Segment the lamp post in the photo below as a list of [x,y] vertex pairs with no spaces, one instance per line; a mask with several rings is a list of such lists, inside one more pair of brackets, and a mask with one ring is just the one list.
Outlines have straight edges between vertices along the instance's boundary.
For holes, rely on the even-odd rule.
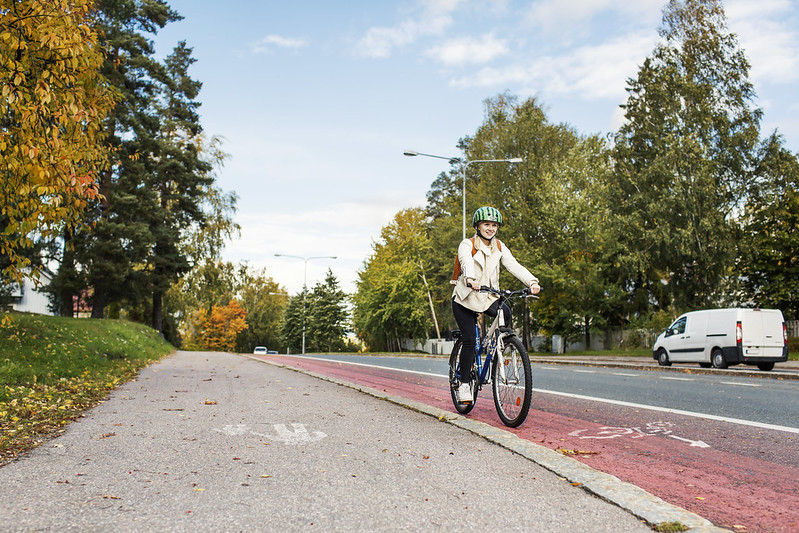
[[305,355],[306,339],[306,305],[305,301],[307,289],[307,267],[308,261],[315,259],[336,259],[336,256],[322,256],[306,257],[275,253],[275,257],[285,257],[299,259],[304,261],[303,299],[303,309],[302,332],[302,354]]
[[462,239],[465,239],[466,231],[466,171],[469,165],[476,163],[491,163],[502,162],[514,164],[523,162],[522,158],[493,159],[471,160],[466,160],[456,157],[447,157],[417,152],[418,151],[406,150],[403,155],[411,157],[422,156],[448,160],[452,164],[459,163],[463,174],[462,199],[462,216],[463,220]]

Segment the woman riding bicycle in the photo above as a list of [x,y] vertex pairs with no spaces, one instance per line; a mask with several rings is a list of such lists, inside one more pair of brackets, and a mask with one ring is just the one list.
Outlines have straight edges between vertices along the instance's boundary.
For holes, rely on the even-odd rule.
[[459,264],[460,272],[456,279],[452,299],[453,313],[462,336],[462,344],[460,366],[460,385],[458,389],[458,402],[463,403],[471,403],[473,399],[471,384],[471,372],[474,361],[476,340],[475,327],[478,313],[485,313],[494,318],[501,311],[500,327],[511,328],[511,309],[506,305],[502,305],[497,295],[478,291],[483,285],[498,289],[499,283],[500,264],[529,288],[532,294],[537,294],[540,290],[538,279],[515,259],[505,244],[495,238],[502,221],[501,213],[495,207],[481,207],[473,214],[473,226],[476,231],[475,236],[462,241],[458,248],[456,270]]

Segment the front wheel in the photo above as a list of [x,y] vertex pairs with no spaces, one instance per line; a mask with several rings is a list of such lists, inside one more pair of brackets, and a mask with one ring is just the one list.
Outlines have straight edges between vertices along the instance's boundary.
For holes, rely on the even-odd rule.
[[495,358],[492,367],[492,384],[494,400],[497,412],[504,425],[511,427],[517,427],[523,423],[527,416],[532,398],[532,373],[529,357],[520,339],[513,336],[504,338],[504,348],[502,352],[493,354]]
[[451,353],[449,364],[449,377],[451,397],[454,405],[457,411],[462,414],[468,414],[475,406],[477,398],[477,392],[478,388],[476,383],[473,379],[473,402],[469,404],[462,404],[458,402],[457,390],[460,384],[460,354],[462,345],[462,341],[458,340],[455,344]]
[[660,348],[657,353],[658,358],[658,362],[660,366],[671,366],[671,362],[665,349],[661,348]]

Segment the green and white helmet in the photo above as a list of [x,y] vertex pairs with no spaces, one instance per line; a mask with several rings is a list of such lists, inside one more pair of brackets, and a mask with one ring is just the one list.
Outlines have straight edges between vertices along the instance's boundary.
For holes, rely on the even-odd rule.
[[498,223],[500,227],[502,224],[502,216],[498,209],[488,206],[477,208],[473,216],[473,227],[477,227],[478,223],[484,221],[489,221]]

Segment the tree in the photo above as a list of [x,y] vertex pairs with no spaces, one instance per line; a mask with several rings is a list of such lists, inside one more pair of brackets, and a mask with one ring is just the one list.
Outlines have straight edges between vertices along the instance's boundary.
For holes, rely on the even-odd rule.
[[156,192],[157,204],[149,213],[149,229],[155,243],[145,260],[148,280],[152,293],[152,327],[158,331],[162,331],[162,301],[164,293],[177,278],[191,268],[188,256],[182,251],[181,240],[186,230],[194,224],[202,221],[205,216],[201,206],[209,188],[213,186],[212,166],[204,160],[194,140],[201,132],[197,110],[200,104],[195,100],[202,84],[188,77],[188,68],[195,61],[185,42],[180,42],[171,55],[166,58],[162,82],[162,97],[157,109],[160,119],[155,130],[140,136],[140,153],[143,160],[151,163],[141,178],[145,185]]
[[758,179],[751,187],[745,214],[743,236],[741,242],[740,271],[748,300],[758,307],[780,308],[788,319],[799,319],[799,159],[783,147],[782,138],[775,133],[763,143],[756,172]]
[[348,311],[346,306],[347,296],[340,288],[338,281],[329,268],[325,279],[315,285],[311,296],[307,319],[307,336],[311,350],[328,352],[341,351],[345,347],[344,336],[348,327]]
[[103,35],[100,43],[106,52],[100,72],[118,93],[117,102],[104,124],[106,136],[115,156],[111,163],[100,175],[101,198],[91,206],[86,218],[92,228],[91,232],[81,231],[82,227],[76,228],[71,241],[75,248],[75,268],[81,272],[86,286],[91,292],[92,317],[104,317],[108,303],[126,301],[137,307],[147,297],[146,272],[141,266],[155,244],[155,240],[149,229],[149,220],[154,219],[158,200],[155,190],[144,185],[144,175],[151,163],[148,157],[153,140],[151,132],[156,131],[160,120],[157,104],[161,89],[159,82],[165,76],[163,66],[155,59],[153,46],[143,33],[154,34],[168,23],[181,18],[162,0],[97,0],[96,29]]
[[223,261],[217,257],[211,257],[199,263],[170,287],[165,296],[165,306],[169,311],[169,315],[174,322],[174,331],[165,337],[175,345],[190,349],[198,345],[198,338],[201,327],[197,321],[198,311],[204,310],[206,316],[210,314],[214,306],[223,306],[232,299],[236,299],[239,292],[242,266]]
[[248,268],[242,268],[241,273],[242,278],[239,282],[239,292],[242,306],[247,312],[247,329],[239,338],[238,351],[243,352],[251,352],[254,347],[260,345],[276,349],[280,344],[280,327],[283,316],[288,303],[284,288],[266,274],[265,269],[250,272]]
[[637,78],[629,80],[624,124],[616,135],[613,158],[616,170],[613,187],[609,188],[617,246],[612,258],[620,283],[629,294],[629,313],[646,314],[652,304],[656,308],[690,309],[714,304],[719,298],[718,289],[723,279],[731,274],[730,268],[736,255],[734,218],[752,174],[753,158],[759,135],[760,110],[749,107],[755,93],[748,79],[749,65],[733,34],[727,32],[725,12],[719,0],[671,0],[665,9],[660,34],[664,40],[640,68]]
[[[533,98],[522,101],[508,93],[484,101],[485,119],[475,134],[462,140],[460,144],[468,160],[495,159],[522,157],[523,163],[516,165],[469,165],[467,179],[468,214],[481,205],[495,205],[503,214],[503,225],[498,236],[513,252],[517,259],[539,277],[545,288],[545,298],[534,304],[536,323],[530,325],[526,314],[516,310],[517,326],[527,341],[535,326],[576,339],[581,336],[590,344],[590,331],[617,320],[612,304],[615,291],[608,287],[604,276],[605,258],[602,252],[607,232],[607,209],[605,205],[604,187],[610,168],[606,143],[597,136],[580,136],[568,125],[550,123],[540,104]],[[449,314],[451,288],[447,282],[452,271],[453,258],[460,236],[458,205],[461,193],[455,185],[460,169],[456,168],[451,176],[439,176],[429,194],[427,212],[431,217],[430,232],[436,276],[432,284],[439,289],[435,295],[447,311],[446,320],[451,324],[455,321]],[[508,288],[519,282],[503,271],[500,285]]]
[[373,244],[373,254],[365,261],[363,269],[359,274],[354,302],[355,306],[353,321],[358,335],[366,342],[370,349],[401,349],[401,340],[405,338],[418,339],[426,338],[433,322],[428,306],[428,294],[422,276],[430,261],[432,248],[427,233],[424,211],[417,208],[403,210],[396,214],[393,221],[381,230],[381,241]]
[[198,322],[200,326],[198,341],[201,348],[209,350],[231,352],[235,351],[237,336],[247,328],[246,319],[246,312],[236,300],[232,300],[225,306],[213,306],[209,314],[205,309],[198,310]]
[[304,291],[294,296],[290,297],[282,318],[280,333],[281,344],[286,348],[286,353],[300,353],[302,348],[303,330],[303,326],[307,317],[308,292]]
[[17,0],[0,7],[0,142],[0,195],[2,207],[0,214],[0,255],[3,259],[3,275],[19,281],[23,267],[31,265],[31,260],[20,251],[32,247],[37,237],[46,238],[59,234],[64,227],[82,222],[86,205],[99,196],[98,177],[107,162],[108,149],[103,142],[103,123],[113,103],[113,92],[99,72],[103,59],[96,30],[91,20],[93,4],[91,0],[50,1],[38,0]]

